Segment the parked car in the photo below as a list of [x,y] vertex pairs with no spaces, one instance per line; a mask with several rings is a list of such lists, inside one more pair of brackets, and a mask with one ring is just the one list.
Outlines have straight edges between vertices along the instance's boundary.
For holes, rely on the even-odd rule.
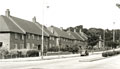
[[86,50],[83,50],[80,55],[83,56],[88,56],[89,54],[90,53]]

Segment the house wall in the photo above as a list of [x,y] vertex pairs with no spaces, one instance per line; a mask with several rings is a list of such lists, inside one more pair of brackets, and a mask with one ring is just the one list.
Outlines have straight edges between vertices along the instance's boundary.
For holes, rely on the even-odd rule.
[[73,46],[74,44],[73,40],[72,39],[64,38],[60,38],[60,43],[62,48],[63,46],[63,48],[67,46]]
[[56,44],[57,40],[56,42],[57,38],[53,36],[50,36],[49,39],[49,47],[48,48],[54,47],[57,46],[57,42]]
[[[26,48],[29,49],[38,49],[38,45],[40,45],[41,47],[42,43],[42,36],[40,35],[38,35],[27,33],[25,38],[26,40]],[[49,43],[48,45],[49,40],[48,42],[49,38],[45,36],[44,37],[44,46],[47,47],[48,47]]]
[[6,47],[9,51],[10,47],[10,33],[0,33],[0,42],[3,42],[3,47]]
[[[24,39],[25,35],[24,34],[16,33],[10,33],[10,49],[24,49],[25,48],[24,45]],[[23,35],[23,40],[22,38]]]

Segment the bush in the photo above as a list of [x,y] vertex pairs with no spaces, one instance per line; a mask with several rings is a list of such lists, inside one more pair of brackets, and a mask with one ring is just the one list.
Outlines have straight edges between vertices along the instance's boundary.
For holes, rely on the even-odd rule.
[[107,52],[103,52],[102,55],[104,57],[114,56],[120,54],[120,51],[109,51]]
[[30,57],[34,57],[39,56],[39,51],[37,50],[31,49],[33,50],[28,50],[27,52],[27,56]]
[[11,54],[11,58],[15,58],[18,57],[19,53],[19,51],[17,50],[10,50],[9,53],[10,56]]
[[108,56],[106,52],[102,53],[103,58],[104,57],[107,57]]
[[60,49],[56,46],[54,47],[52,47],[48,49],[48,51],[53,52],[58,52],[59,50]]
[[5,47],[1,47],[0,50],[0,58],[4,59],[5,57],[8,53],[8,49]]

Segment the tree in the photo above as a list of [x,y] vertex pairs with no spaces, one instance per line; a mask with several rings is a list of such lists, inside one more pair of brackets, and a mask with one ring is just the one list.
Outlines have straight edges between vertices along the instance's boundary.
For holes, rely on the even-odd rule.
[[119,44],[119,43],[111,41],[107,41],[106,44],[107,47],[116,48]]

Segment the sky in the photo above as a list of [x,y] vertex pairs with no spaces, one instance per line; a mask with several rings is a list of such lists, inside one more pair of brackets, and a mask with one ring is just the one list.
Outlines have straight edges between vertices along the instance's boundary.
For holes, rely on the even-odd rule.
[[[116,3],[120,3],[120,0],[0,0],[0,15],[5,15],[5,10],[8,9],[10,10],[10,14],[13,16],[21,18],[27,20],[32,21],[32,19],[35,15],[37,20],[40,24],[43,24],[47,26],[51,26],[52,25],[58,27],[63,27],[64,29],[68,27],[74,27],[78,25],[83,25],[84,28],[91,28],[91,27],[107,29],[120,29],[120,10],[117,6],[116,8]],[[49,6],[49,8],[45,7],[48,6]],[[114,26],[113,23],[113,22],[115,22]]]

